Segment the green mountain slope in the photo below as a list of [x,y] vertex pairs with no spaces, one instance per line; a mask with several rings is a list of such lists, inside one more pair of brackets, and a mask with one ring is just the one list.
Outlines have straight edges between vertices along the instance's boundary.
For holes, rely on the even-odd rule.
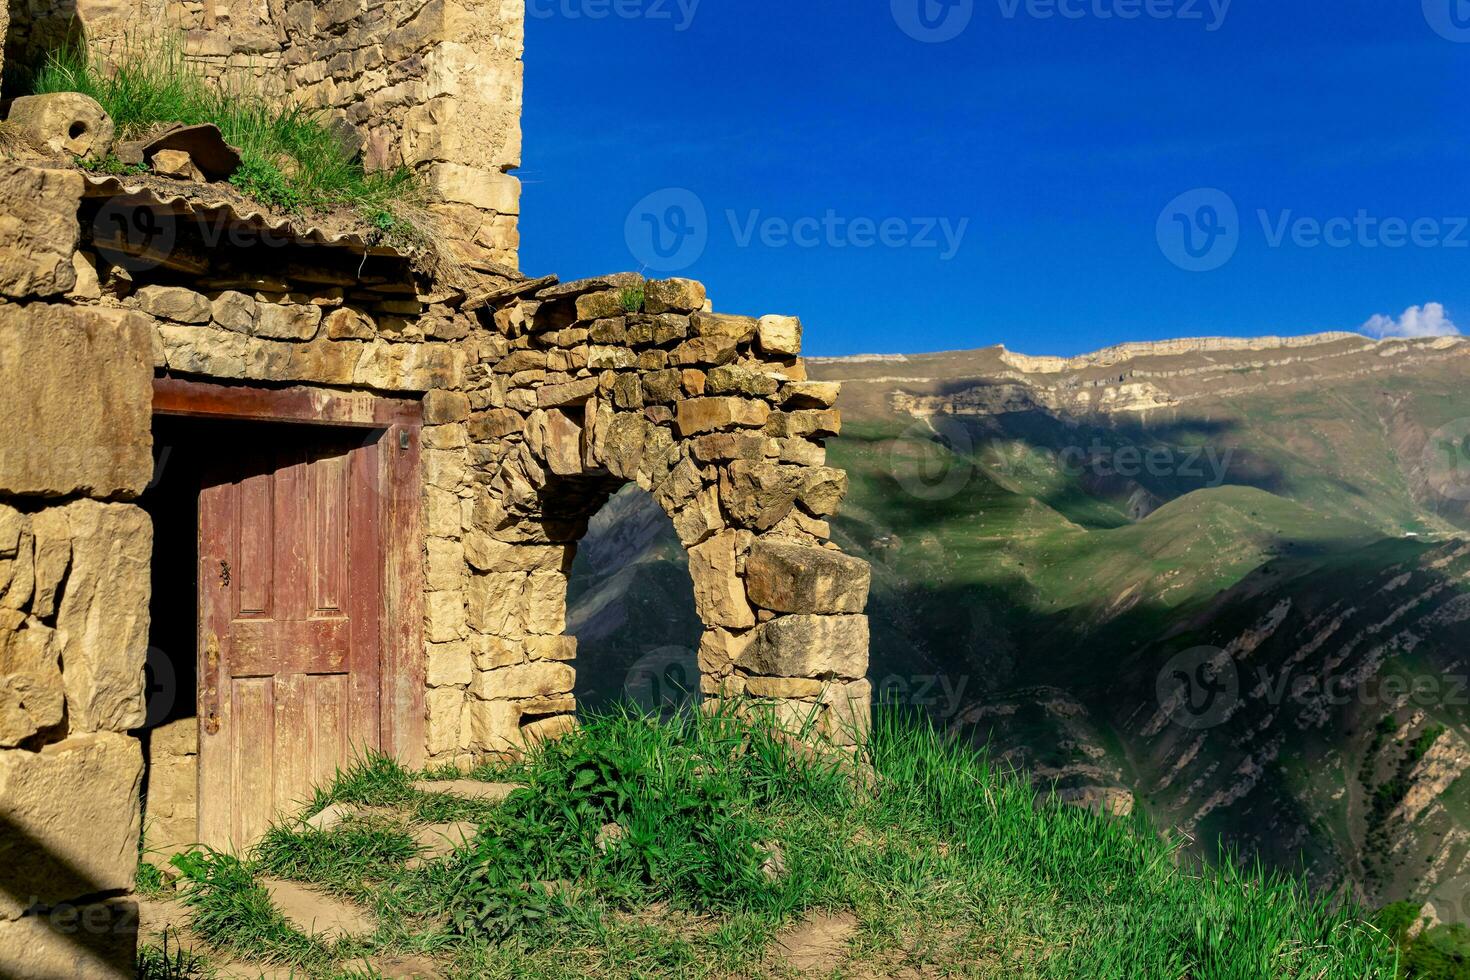
[[[1112,812],[1140,811],[1189,833],[1203,856],[1223,840],[1282,869],[1305,870],[1317,884],[1345,883],[1370,903],[1432,897],[1448,922],[1470,894],[1470,791],[1458,778],[1470,761],[1470,696],[1461,691],[1470,643],[1470,548],[1460,538],[1470,527],[1470,344],[1453,340],[1383,342],[1333,335],[1284,341],[1185,341],[1116,349],[1071,360],[1029,358],[999,350],[811,363],[813,377],[843,381],[844,434],[829,443],[829,461],[848,470],[852,490],[833,531],[840,544],[874,564],[872,677],[878,696],[915,705],[1035,776],[1038,789]],[[598,691],[623,676],[643,677],[639,657],[666,669],[671,649],[698,641],[684,579],[643,566],[680,571],[677,543],[649,503],[628,502],[642,532],[618,551],[635,559],[638,583],[578,560],[582,594],[630,611],[624,627],[583,643],[581,661],[604,657]]]

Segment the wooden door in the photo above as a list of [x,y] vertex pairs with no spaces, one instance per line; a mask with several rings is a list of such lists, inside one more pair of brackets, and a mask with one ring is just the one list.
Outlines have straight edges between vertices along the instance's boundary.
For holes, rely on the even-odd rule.
[[380,748],[379,611],[381,568],[378,521],[379,441],[360,430],[345,434],[299,426],[268,426],[269,435],[236,448],[235,457],[201,490],[199,516],[200,692],[200,834],[204,844],[241,851],[253,844],[279,814],[294,811],[358,753]]

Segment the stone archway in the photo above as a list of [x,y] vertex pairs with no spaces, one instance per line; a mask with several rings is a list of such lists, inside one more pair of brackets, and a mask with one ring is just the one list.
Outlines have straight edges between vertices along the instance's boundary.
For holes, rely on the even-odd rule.
[[808,381],[799,355],[800,325],[796,318],[728,316],[707,312],[703,286],[688,280],[649,281],[623,274],[557,286],[507,301],[485,317],[468,433],[475,494],[464,547],[471,574],[465,618],[475,668],[465,704],[465,740],[476,753],[514,751],[529,738],[552,736],[572,725],[575,638],[565,635],[566,572],[589,519],[619,487],[631,481],[649,492],[669,516],[686,550],[703,632],[698,654],[702,692],[708,696],[744,696],[769,702],[782,722],[797,725],[812,720],[823,735],[849,745],[867,724],[868,565],[837,550],[827,522],[846,492],[846,474],[825,465],[824,439],[839,432],[835,384]]

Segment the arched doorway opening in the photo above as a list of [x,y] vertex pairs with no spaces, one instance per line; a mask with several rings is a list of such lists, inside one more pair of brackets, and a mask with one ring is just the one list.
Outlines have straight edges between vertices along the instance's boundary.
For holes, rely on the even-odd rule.
[[567,631],[577,639],[576,701],[580,710],[599,710],[620,701],[649,712],[666,713],[691,706],[701,699],[698,650],[703,628],[695,604],[686,551],[668,517],[649,493],[631,484],[614,494],[590,521],[569,573]]

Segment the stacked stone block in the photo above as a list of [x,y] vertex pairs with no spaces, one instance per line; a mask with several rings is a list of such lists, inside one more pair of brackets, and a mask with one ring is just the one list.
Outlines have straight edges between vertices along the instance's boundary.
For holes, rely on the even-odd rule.
[[0,213],[40,215],[0,235],[0,385],[4,424],[0,426],[0,869],[0,976],[131,977],[137,906],[128,898],[138,854],[143,754],[131,731],[143,723],[151,526],[134,500],[150,480],[150,341],[147,318],[127,310],[68,306],[76,281],[78,175],[0,169]]
[[[473,657],[460,745],[473,753],[515,751],[531,739],[561,732],[571,723],[574,639],[564,635],[567,569],[588,520],[618,487],[632,481],[652,494],[667,513],[688,553],[698,612],[706,628],[698,653],[704,694],[748,697],[767,702],[781,722],[849,744],[862,733],[867,715],[867,565],[836,550],[827,521],[846,492],[846,475],[825,465],[824,438],[838,433],[837,385],[807,381],[800,357],[800,324],[794,317],[734,317],[710,312],[702,285],[688,280],[647,281],[634,273],[553,286],[499,306],[477,347],[482,359],[469,367],[469,434],[475,498],[464,546],[471,573],[464,629]],[[440,729],[430,751],[449,751],[451,732]],[[445,688],[436,693],[450,716],[454,694]]]

